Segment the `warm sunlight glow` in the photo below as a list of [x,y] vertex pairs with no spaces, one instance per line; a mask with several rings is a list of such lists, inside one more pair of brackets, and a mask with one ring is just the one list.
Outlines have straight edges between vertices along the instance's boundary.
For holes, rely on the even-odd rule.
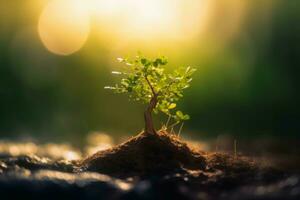
[[86,5],[83,1],[79,0],[53,0],[48,3],[44,9],[41,15],[39,20],[38,29],[39,35],[43,43],[48,50],[56,54],[64,55],[68,55],[73,53],[80,49],[84,44],[88,37],[90,28],[89,15],[88,9]]
[[198,33],[203,25],[207,14],[207,10],[208,0],[192,0],[188,1],[178,0],[112,0],[108,1],[104,0],[90,0],[92,12],[99,24],[99,31],[105,32],[116,36],[123,39],[141,38],[145,39],[161,39],[162,37],[169,38],[188,38]]
[[209,0],[191,0],[187,1],[181,0],[94,0],[50,0],[41,13],[38,25],[38,31],[41,39],[45,47],[50,51],[56,54],[63,55],[69,55],[79,50],[85,43],[88,37],[90,29],[90,22],[93,23],[94,34],[99,36],[100,39],[109,45],[113,45],[112,42],[118,44],[129,41],[137,43],[140,41],[160,43],[162,41],[187,40],[191,40],[200,33],[207,24],[211,4]]

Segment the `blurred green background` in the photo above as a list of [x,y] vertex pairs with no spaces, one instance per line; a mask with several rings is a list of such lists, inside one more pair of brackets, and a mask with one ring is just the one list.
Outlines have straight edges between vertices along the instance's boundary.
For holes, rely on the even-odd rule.
[[[0,137],[30,136],[60,140],[79,141],[87,134],[93,131],[104,131],[114,136],[133,135],[143,128],[143,106],[128,101],[125,96],[112,94],[102,88],[117,81],[109,72],[119,68],[116,58],[129,55],[134,56],[138,50],[147,56],[166,55],[169,59],[169,68],[185,65],[195,66],[198,70],[194,77],[192,87],[188,89],[180,103],[180,108],[191,116],[191,120],[186,123],[185,132],[206,137],[215,137],[220,134],[231,134],[240,137],[253,137],[265,135],[275,137],[298,137],[300,129],[300,78],[300,1],[286,0],[253,0],[249,1],[227,0],[222,1],[214,0],[176,0],[146,1],[127,0],[120,3],[113,0],[109,3],[99,0],[82,1],[14,0],[0,0]],[[166,118],[156,116],[157,126]]]

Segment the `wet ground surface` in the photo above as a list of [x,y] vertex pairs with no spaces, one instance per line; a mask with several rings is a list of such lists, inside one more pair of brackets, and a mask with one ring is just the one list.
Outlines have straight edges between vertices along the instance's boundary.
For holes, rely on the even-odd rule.
[[[76,155],[80,152],[73,149],[53,144],[50,149],[48,145],[41,146],[30,144],[34,151],[30,151],[26,152],[24,148],[25,144],[20,145],[6,143],[6,147],[0,146],[2,150],[0,154],[0,191],[1,199],[117,199],[229,199],[300,199],[300,175],[297,173],[288,172],[271,168],[257,168],[252,162],[242,158],[236,159],[229,155],[225,154],[213,154],[207,157],[210,164],[205,171],[182,169],[165,174],[143,177],[128,177],[124,178],[116,177],[94,172],[89,172],[79,168]],[[58,157],[53,156],[53,148],[61,152]],[[19,152],[25,151],[28,155]]]

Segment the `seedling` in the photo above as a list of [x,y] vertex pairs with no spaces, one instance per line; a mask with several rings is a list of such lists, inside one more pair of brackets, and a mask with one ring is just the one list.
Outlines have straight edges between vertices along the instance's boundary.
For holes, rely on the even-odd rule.
[[161,112],[168,116],[168,121],[165,127],[167,129],[171,118],[176,122],[169,126],[172,127],[181,122],[190,119],[189,115],[185,114],[181,110],[174,111],[177,105],[176,102],[183,97],[182,91],[189,87],[192,80],[192,75],[197,69],[190,67],[182,67],[175,70],[171,73],[167,73],[164,67],[168,62],[164,56],[153,59],[149,59],[141,55],[137,55],[134,59],[122,58],[116,59],[126,67],[121,71],[114,71],[111,73],[122,76],[120,83],[113,86],[107,86],[104,88],[113,90],[117,93],[127,93],[130,99],[147,104],[147,106],[144,112],[145,128],[145,133],[154,134],[156,133],[153,122],[152,116],[152,112],[156,113]]

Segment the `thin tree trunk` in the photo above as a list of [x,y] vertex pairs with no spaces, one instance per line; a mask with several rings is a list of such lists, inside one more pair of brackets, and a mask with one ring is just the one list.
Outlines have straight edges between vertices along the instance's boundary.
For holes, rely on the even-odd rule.
[[157,95],[154,95],[151,99],[149,104],[144,113],[145,127],[145,132],[149,134],[156,134],[152,117],[152,112],[155,107],[156,107],[157,103]]

